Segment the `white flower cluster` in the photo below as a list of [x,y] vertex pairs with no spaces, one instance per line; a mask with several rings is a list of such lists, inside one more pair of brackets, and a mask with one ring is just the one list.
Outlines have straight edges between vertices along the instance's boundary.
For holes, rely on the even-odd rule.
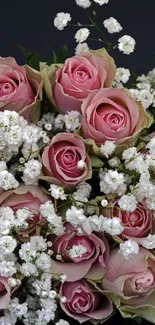
[[143,75],[137,78],[136,83],[136,88],[132,89],[130,89],[131,94],[135,100],[141,102],[144,108],[147,109],[151,106],[155,107],[155,69],[153,69],[146,75],[147,76]]
[[87,28],[82,28],[78,30],[75,35],[76,42],[81,43],[83,43],[88,37],[90,33],[89,29]]
[[118,49],[123,52],[123,53],[128,55],[132,53],[134,51],[136,43],[134,39],[130,36],[129,35],[126,35],[122,36],[120,39],[119,37],[118,44]]
[[31,237],[30,242],[25,243],[21,245],[19,252],[20,259],[24,261],[20,268],[20,272],[26,277],[28,277],[32,275],[39,276],[37,275],[41,272],[50,272],[51,266],[51,257],[46,253],[48,246],[46,240],[41,236],[35,236]]
[[57,14],[54,20],[54,26],[59,30],[63,30],[65,26],[66,27],[68,23],[69,22],[71,21],[71,17],[69,13],[60,12],[58,13]]
[[89,52],[89,47],[87,43],[85,42],[81,43],[79,43],[75,49],[75,55],[81,55]]
[[86,252],[87,254],[87,248],[80,244],[78,245],[73,245],[71,249],[69,249],[69,254],[71,257],[72,258],[82,257]]
[[52,113],[48,113],[44,115],[43,115],[42,119],[37,123],[47,131],[45,132],[48,132],[61,130],[65,129],[63,130],[67,132],[72,132],[80,128],[81,124],[81,116],[79,112],[75,111],[70,111],[63,115],[64,114],[58,114],[56,117],[56,115]]
[[[26,185],[37,185],[42,166],[40,162],[36,159],[33,159],[38,157],[38,152],[41,146],[49,141],[46,131],[43,131],[40,127],[33,124],[29,124],[24,118],[17,113],[13,111],[9,111],[0,112],[0,117],[1,121],[0,126],[0,181],[0,187],[6,190],[16,188],[20,185],[16,179],[16,173],[18,172],[22,173],[21,178]],[[16,163],[11,165],[10,170],[7,170],[7,166],[6,163],[10,161],[13,157],[20,154],[24,155]]]
[[107,140],[106,142],[105,140],[105,143],[101,145],[100,150],[103,155],[107,158],[109,158],[109,157],[114,151],[116,147],[116,145],[114,141]]
[[27,156],[30,156],[30,152],[32,145],[37,143],[42,137],[41,130],[42,129],[33,124],[28,124],[28,123],[24,118],[14,111],[9,111],[5,110],[4,112],[0,112],[0,122],[1,120],[0,127],[0,156],[1,160],[8,161],[15,155],[17,155],[21,146],[22,145],[23,145],[22,152],[25,159],[27,159]]
[[25,302],[21,304],[19,303],[19,299],[17,298],[13,298],[10,302],[7,309],[4,312],[4,317],[3,315],[0,319],[0,324],[3,325],[15,325],[17,322],[18,318],[20,319],[26,314],[28,310],[27,305],[27,303]]
[[42,165],[39,161],[35,159],[32,159],[25,163],[23,173],[22,179],[26,186],[27,185],[37,185],[38,183],[38,179],[41,173]]
[[54,184],[51,184],[49,190],[50,193],[52,197],[56,199],[64,200],[68,197],[67,196],[64,191],[63,187],[58,186]]
[[100,5],[108,4],[109,0],[93,0],[94,2]]
[[113,33],[117,33],[121,31],[122,30],[122,26],[120,24],[114,17],[110,17],[109,19],[104,20],[103,24],[104,26],[108,31],[108,32],[112,34]]
[[122,173],[117,172],[117,170],[113,170],[109,169],[110,170],[105,170],[101,171],[99,175],[100,179],[100,190],[105,194],[115,193],[119,196],[123,195],[126,191],[127,188],[126,181],[124,174]]
[[119,253],[123,256],[124,256],[125,259],[129,259],[133,257],[138,254],[139,250],[139,245],[133,240],[130,239],[126,241],[125,242],[120,244],[120,246]]
[[57,304],[55,299],[59,299],[59,296],[58,296],[56,291],[52,289],[52,274],[44,272],[38,279],[29,278],[29,284],[28,288],[31,295],[27,296],[28,312],[24,314],[24,319],[22,319],[23,323],[26,325],[31,325],[29,324],[38,325],[47,325],[52,321],[53,321],[55,317],[55,313],[57,309]]
[[142,240],[142,246],[148,249],[155,249],[155,235],[153,235],[149,234],[147,238],[146,236],[146,238]]
[[0,188],[2,188],[7,191],[7,190],[12,189],[14,189],[18,187],[19,186],[19,182],[15,179],[14,175],[6,170],[1,170],[0,173]]
[[67,210],[66,215],[66,220],[75,227],[80,227],[79,230],[79,234],[83,231],[89,234],[93,232],[93,231],[100,232],[105,232],[113,236],[119,235],[123,232],[124,228],[121,223],[121,221],[119,218],[115,217],[111,219],[107,218],[102,215],[99,216],[95,215],[90,216],[86,217],[86,216],[83,209],[78,209],[74,206],[71,207],[71,208]]
[[117,68],[115,77],[113,82],[113,86],[117,88],[121,88],[125,87],[123,85],[127,83],[129,79],[130,75],[130,73],[129,69],[121,68],[122,67],[118,68]]
[[132,212],[136,209],[137,205],[137,201],[134,195],[130,194],[131,195],[124,195],[118,200],[118,204],[121,209],[128,212]]
[[63,233],[64,231],[63,223],[62,221],[62,217],[57,215],[55,212],[55,208],[53,203],[51,201],[47,201],[46,203],[41,205],[40,208],[40,212],[44,218],[46,218],[48,222],[48,226],[50,231],[56,235],[59,235]]
[[88,199],[90,195],[92,189],[91,185],[85,182],[82,182],[78,184],[76,188],[77,188],[75,192],[74,191],[72,195],[78,206],[83,206],[85,202],[88,202]]

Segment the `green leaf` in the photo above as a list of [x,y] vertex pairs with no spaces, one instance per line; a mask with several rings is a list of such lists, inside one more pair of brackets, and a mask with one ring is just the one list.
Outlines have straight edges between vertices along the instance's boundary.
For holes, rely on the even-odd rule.
[[104,165],[103,161],[96,156],[92,155],[90,156],[91,162],[92,167],[100,168]]
[[53,55],[52,59],[47,62],[48,65],[51,65],[53,63],[64,63],[66,59],[70,57],[68,47],[67,45],[64,45],[59,52],[57,52],[53,51]]
[[26,64],[33,68],[37,70],[39,70],[39,62],[44,61],[44,59],[38,54],[33,51],[26,48],[21,45],[17,44],[14,45],[21,51],[25,58],[25,64]]
[[56,65],[57,61],[57,56],[55,52],[53,50],[53,63],[55,63]]

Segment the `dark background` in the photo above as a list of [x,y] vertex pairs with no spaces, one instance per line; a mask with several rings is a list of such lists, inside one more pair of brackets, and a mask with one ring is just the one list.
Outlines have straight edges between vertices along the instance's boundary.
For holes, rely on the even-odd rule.
[[[53,25],[53,19],[57,12],[63,11],[71,13],[72,19],[72,23],[79,21],[84,24],[88,21],[85,11],[75,5],[75,0],[28,0],[24,1],[20,0],[10,0],[6,1],[1,1],[0,9],[1,13],[0,24],[0,56],[14,56],[17,60],[19,64],[23,64],[24,60],[23,56],[13,44],[20,44],[38,53],[46,60],[51,58],[53,49],[57,51],[66,43],[68,44],[71,56],[74,52],[73,50],[76,45],[74,35],[77,29],[76,27],[67,27],[62,31],[58,31]],[[96,9],[97,16],[100,26],[104,29],[102,24],[103,20],[112,16],[116,18],[123,27],[123,31],[115,36],[107,35],[109,40],[113,39],[115,45],[119,37],[125,34],[133,36],[137,42],[136,51],[129,56],[115,53],[114,54],[118,66],[128,66],[137,73],[141,73],[146,72],[155,65],[155,45],[155,0],[109,0],[109,4],[101,6],[94,3],[89,9],[89,13]],[[94,42],[89,44],[91,48],[102,47]],[[97,38],[96,32],[92,32],[92,36]]]
[[[77,7],[74,0],[11,0],[1,1],[0,6],[0,56],[14,56],[20,65],[24,63],[24,58],[20,51],[14,44],[19,44],[38,53],[42,56],[43,60],[47,60],[51,59],[54,50],[59,51],[63,45],[67,43],[70,51],[70,55],[74,55],[74,49],[76,45],[74,37],[77,28],[69,27],[60,32],[53,25],[53,20],[57,12],[61,11],[70,13],[72,17],[72,23],[80,22],[83,23],[89,23],[85,12],[82,8]],[[87,10],[91,14],[93,9],[96,11],[99,24],[102,28],[102,21],[112,16],[116,18],[123,27],[123,31],[113,36],[104,32],[109,42],[112,40],[116,45],[118,38],[125,34],[131,35],[135,39],[137,43],[135,52],[129,56],[123,55],[114,50],[113,54],[118,66],[125,66],[130,68],[138,74],[144,73],[155,66],[155,0],[109,0],[109,4],[101,6],[95,4]],[[107,325],[112,325],[116,323],[121,325],[126,323],[118,314],[108,321]],[[89,43],[90,47],[95,49],[101,47],[101,44],[95,43]],[[93,31],[91,36],[96,38],[100,36]],[[71,324],[75,324],[74,320]]]

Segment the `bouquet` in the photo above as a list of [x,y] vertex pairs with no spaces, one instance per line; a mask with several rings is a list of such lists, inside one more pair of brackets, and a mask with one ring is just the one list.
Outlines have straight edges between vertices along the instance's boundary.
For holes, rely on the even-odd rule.
[[[122,27],[113,16],[105,20],[101,29],[97,24],[95,10],[90,16],[87,10],[92,5],[106,5],[109,0],[76,0],[76,5],[86,10],[89,24],[71,24],[71,17],[69,13],[60,12],[55,17],[54,24],[57,29],[62,30],[68,25],[77,28],[75,38],[78,43],[74,56],[59,60],[59,54],[53,53],[52,62],[40,62],[39,56],[28,52],[25,66],[19,66],[12,57],[0,58],[0,325],[15,325],[19,319],[26,325],[68,325],[72,319],[82,323],[89,321],[95,324],[105,322],[118,311],[125,318],[133,318],[140,323],[142,318],[155,324],[155,118],[155,69],[142,76],[137,76],[127,68],[117,67],[111,54],[119,50],[125,55],[132,53],[135,47],[135,40],[129,35],[120,36],[117,46],[106,40],[103,34],[103,28],[107,29],[110,34],[122,32]],[[87,41],[103,43],[98,50],[90,50]],[[90,39],[90,34],[94,30],[99,33],[99,37]],[[65,46],[60,55],[67,56],[67,51]]]

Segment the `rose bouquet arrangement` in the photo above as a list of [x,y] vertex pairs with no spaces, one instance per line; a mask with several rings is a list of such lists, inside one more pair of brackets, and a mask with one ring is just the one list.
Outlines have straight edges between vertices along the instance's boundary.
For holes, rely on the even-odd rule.
[[[155,324],[155,122],[154,118],[155,96],[155,70],[136,78],[128,69],[117,67],[109,52],[119,50],[127,55],[133,52],[136,43],[131,36],[125,35],[119,38],[118,45],[113,45],[104,39],[102,30],[88,14],[91,23],[84,26],[78,22],[75,38],[78,43],[75,55],[59,63],[56,54],[53,55],[53,63],[39,62],[38,70],[34,69],[32,64],[19,66],[12,57],[0,58],[0,325],[15,325],[18,319],[26,325],[47,325],[52,323],[58,325],[68,325],[71,318],[81,323],[89,321],[95,324],[105,322],[118,311],[125,318],[135,318],[138,322],[142,318]],[[90,50],[88,45],[90,30],[85,27],[95,28],[100,34],[99,42],[105,46],[97,50]],[[54,25],[60,30],[70,24],[71,14],[59,12],[54,19]],[[111,33],[121,32],[122,28],[114,17],[104,20],[104,27]],[[86,9],[93,4],[88,0],[76,0],[76,5]],[[107,4],[109,0],[94,0],[97,6]],[[133,80],[127,89],[124,85],[130,78]],[[93,18],[97,14],[93,10]]]

